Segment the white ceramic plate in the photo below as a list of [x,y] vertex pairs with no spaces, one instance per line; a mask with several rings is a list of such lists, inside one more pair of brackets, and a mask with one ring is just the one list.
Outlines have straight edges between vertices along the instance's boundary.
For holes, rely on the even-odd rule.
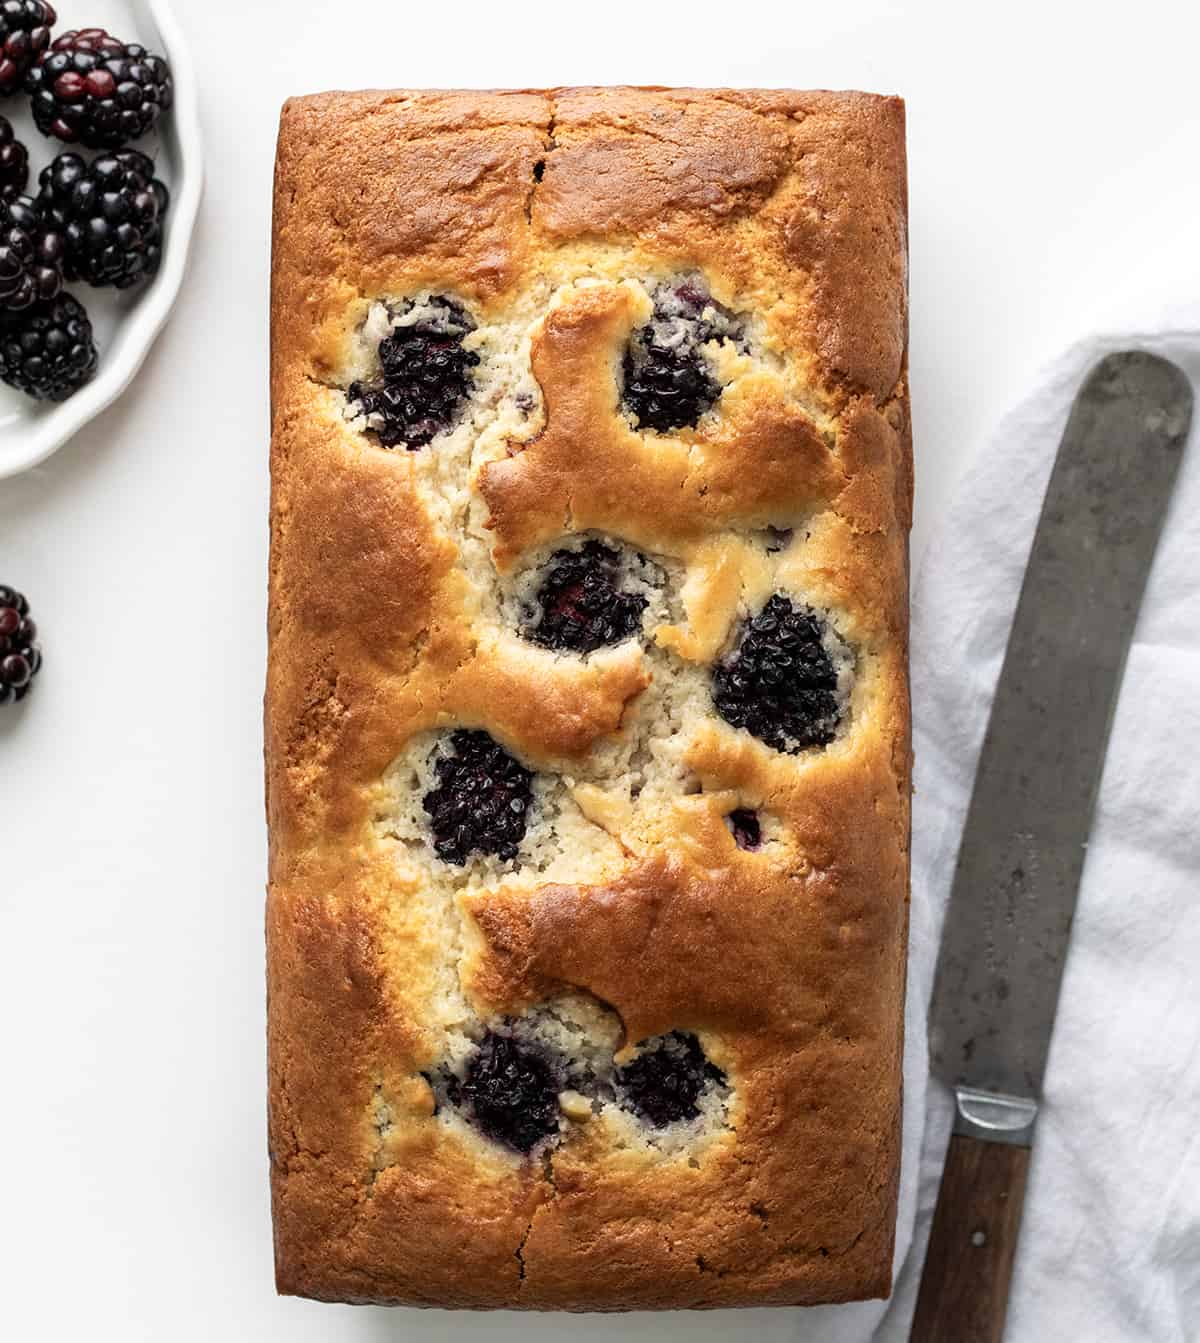
[[[203,162],[193,67],[167,0],[53,0],[58,16],[55,34],[79,27],[102,26],[125,41],[137,41],[168,59],[174,77],[174,105],[155,130],[131,145],[155,159],[157,173],[170,191],[162,264],[151,283],[121,292],[73,284],[69,290],[85,304],[92,321],[99,350],[99,368],[93,380],[60,404],[38,402],[0,383],[0,479],[43,461],[124,391],[138,370],[172,308],[182,280],[202,188]],[[42,136],[33,124],[27,96],[15,95],[0,101],[0,113],[12,121],[17,136],[30,150],[30,189],[36,191],[37,174],[59,152],[70,147]],[[79,150],[89,158],[95,151]]]

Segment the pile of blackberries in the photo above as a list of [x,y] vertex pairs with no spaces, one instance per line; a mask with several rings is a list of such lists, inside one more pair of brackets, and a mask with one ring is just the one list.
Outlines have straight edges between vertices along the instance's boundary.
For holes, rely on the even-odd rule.
[[91,377],[99,362],[89,319],[79,299],[60,293],[66,281],[124,289],[152,277],[160,264],[168,192],[145,153],[121,147],[147,133],[172,104],[172,77],[166,61],[137,44],[123,42],[99,28],[73,29],[52,40],[55,10],[43,0],[0,0],[0,98],[26,92],[31,98],[34,121],[41,132],[66,143],[104,151],[90,161],[74,151],[62,152],[39,174],[37,191],[26,194],[29,155],[6,117],[0,116],[0,379],[37,399],[62,401]]

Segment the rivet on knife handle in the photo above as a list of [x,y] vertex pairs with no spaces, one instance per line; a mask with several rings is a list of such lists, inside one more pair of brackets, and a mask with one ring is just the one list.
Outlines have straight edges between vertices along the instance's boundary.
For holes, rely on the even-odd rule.
[[1075,400],[1045,496],[984,741],[948,907],[929,1018],[932,1072],[955,1091],[956,1117],[911,1335],[913,1343],[997,1343],[1001,1339],[1029,1156],[1067,945],[1120,677],[1190,422],[1193,395],[1187,379],[1173,364],[1143,351],[1110,354],[1092,370]]

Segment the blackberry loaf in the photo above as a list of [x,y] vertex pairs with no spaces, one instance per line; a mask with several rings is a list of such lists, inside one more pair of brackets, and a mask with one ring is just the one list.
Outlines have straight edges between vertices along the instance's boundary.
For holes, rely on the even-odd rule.
[[901,102],[862,94],[609,88],[522,92],[378,92],[297,98],[284,107],[276,168],[272,311],[272,521],[267,702],[270,1150],[278,1289],[319,1299],[435,1306],[603,1310],[833,1302],[888,1293],[898,1175],[910,775],[906,634],[911,465],[906,374],[906,195]]

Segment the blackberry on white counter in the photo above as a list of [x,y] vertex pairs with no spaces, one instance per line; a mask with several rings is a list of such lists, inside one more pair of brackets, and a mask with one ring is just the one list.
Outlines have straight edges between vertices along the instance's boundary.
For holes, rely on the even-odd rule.
[[147,133],[173,102],[173,81],[166,61],[135,43],[125,43],[99,27],[70,31],[56,38],[30,71],[27,82],[34,119],[41,133],[69,143],[80,143],[95,148],[116,148]]
[[4,0],[0,5],[0,96],[7,96],[20,90],[33,65],[49,45],[51,28],[58,19],[54,8],[41,0]]
[[29,615],[29,607],[25,596],[8,585],[0,585],[0,705],[21,701],[29,692],[34,678],[42,665],[42,655],[38,644],[36,627]]
[[122,150],[97,157],[90,165],[79,155],[68,151],[59,155],[40,173],[38,202],[44,217],[65,239],[65,272],[68,280],[82,280],[94,286],[129,287],[155,274],[161,261],[163,223],[169,199],[165,185],[155,177],[153,161],[137,150]]
[[98,357],[90,321],[84,308],[73,296],[63,293],[51,301],[37,305],[20,314],[0,318],[0,380],[37,399],[63,401],[92,377],[97,367]]

